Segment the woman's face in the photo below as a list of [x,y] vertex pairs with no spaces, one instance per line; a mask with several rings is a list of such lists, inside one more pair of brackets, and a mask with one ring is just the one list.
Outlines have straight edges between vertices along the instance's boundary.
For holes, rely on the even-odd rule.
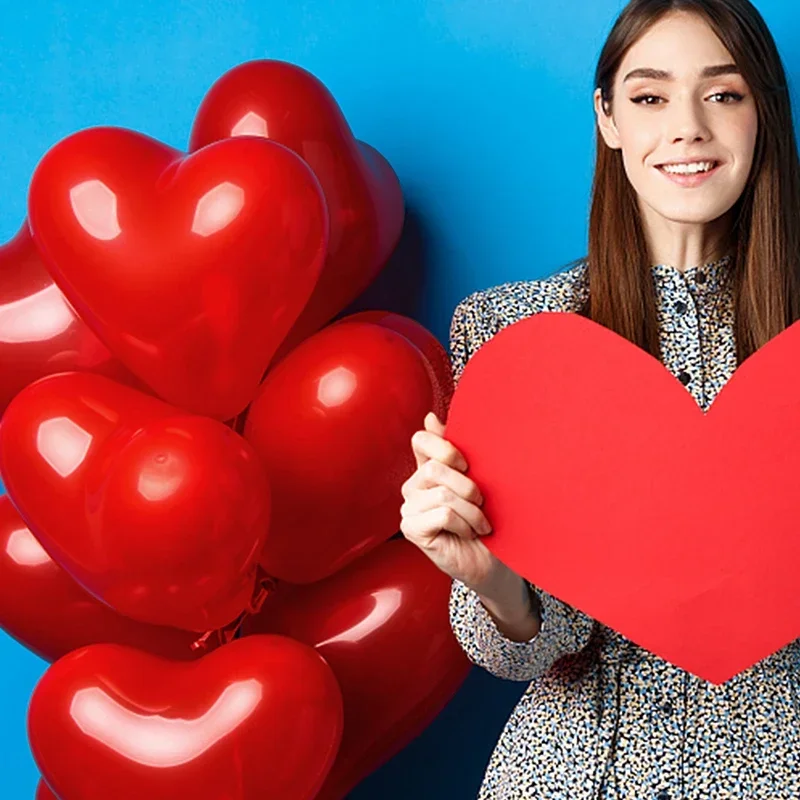
[[[705,223],[715,220],[731,208],[743,191],[752,163],[757,130],[757,112],[750,89],[740,74],[719,70],[717,74],[703,75],[704,68],[733,64],[733,58],[702,17],[686,12],[672,12],[653,25],[627,52],[616,75],[611,117],[606,117],[601,108],[599,88],[595,93],[595,107],[599,127],[607,146],[621,150],[625,171],[637,194],[644,220],[680,223]],[[701,176],[672,180],[659,165],[687,159],[717,160],[718,166],[705,177]]]

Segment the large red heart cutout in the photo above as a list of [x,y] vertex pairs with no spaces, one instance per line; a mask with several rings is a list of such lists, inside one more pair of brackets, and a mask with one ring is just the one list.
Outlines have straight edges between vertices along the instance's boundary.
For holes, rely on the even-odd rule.
[[139,622],[118,613],[85,591],[48,555],[22,520],[6,494],[0,497],[0,627],[44,660],[52,662],[73,650],[89,644],[109,642],[129,645],[165,657],[181,660],[196,660],[216,645],[215,637],[210,637],[202,648],[193,648],[192,644],[198,639],[197,633]]
[[610,330],[576,314],[544,311],[501,330],[469,360],[453,398],[445,434],[463,453],[485,498],[484,508],[495,532],[482,540],[505,563],[537,585],[666,660],[718,685],[800,637],[800,597],[795,586],[800,561],[800,495],[796,487],[800,466],[800,380],[794,368],[800,356],[800,324],[794,324],[741,364],[705,414],[687,390],[657,359]]
[[50,556],[90,593],[119,612],[143,622],[201,631],[216,629],[232,621],[249,605],[256,577],[257,564],[268,530],[270,493],[267,475],[251,446],[227,426],[207,417],[186,414],[161,401],[99,375],[73,372],[48,376],[29,385],[12,400],[0,424],[0,473],[16,509]]
[[342,690],[344,705],[344,734],[336,761],[316,800],[341,800],[366,777],[418,736],[450,701],[467,676],[471,665],[453,636],[447,615],[451,581],[415,546],[403,539],[385,543],[328,578],[307,586],[280,585],[268,598],[257,615],[247,618],[242,629],[245,635],[256,633],[284,634],[314,647],[331,667]]
[[233,641],[195,663],[173,662],[120,645],[96,644],[72,652],[49,667],[35,688],[29,705],[28,728],[32,754],[49,787],[63,800],[175,800],[180,797],[195,800],[309,800],[314,797],[334,761],[341,738],[343,713],[341,693],[330,667],[311,647],[281,636],[261,635]]
[[218,140],[239,136],[261,136],[285,145],[304,159],[315,173],[323,189],[330,217],[331,233],[328,255],[318,282],[307,304],[275,356],[278,360],[350,303],[371,283],[389,257],[400,236],[404,215],[404,202],[398,179],[388,162],[372,147],[356,140],[335,98],[319,79],[299,66],[278,60],[262,59],[239,64],[219,78],[205,96],[198,110],[191,133],[190,147],[192,151]]
[[145,386],[121,364],[78,316],[47,271],[32,240],[26,220],[12,239],[0,247],[0,415],[16,394],[28,384],[41,377],[63,371],[89,371],[101,374],[143,390]]
[[285,147],[262,138],[243,137],[221,141],[188,156],[142,134],[118,128],[92,128],[66,137],[45,154],[32,176],[29,199],[29,222],[34,241],[56,283],[82,318],[118,358],[161,397],[180,408],[226,421],[246,408],[276,350],[305,305],[319,277],[327,249],[328,220],[320,184],[304,161]]

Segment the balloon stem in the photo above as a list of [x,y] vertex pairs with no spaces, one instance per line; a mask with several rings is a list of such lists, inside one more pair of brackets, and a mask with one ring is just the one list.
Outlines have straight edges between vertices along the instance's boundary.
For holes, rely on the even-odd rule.
[[211,630],[204,633],[194,642],[190,646],[193,651],[201,648],[206,650],[208,639],[213,635],[217,636],[221,644],[227,644],[232,641],[248,616],[259,613],[265,601],[270,594],[275,591],[278,585],[278,580],[268,575],[259,567],[259,575],[256,580],[253,592],[246,608],[239,616],[226,626],[219,629]]

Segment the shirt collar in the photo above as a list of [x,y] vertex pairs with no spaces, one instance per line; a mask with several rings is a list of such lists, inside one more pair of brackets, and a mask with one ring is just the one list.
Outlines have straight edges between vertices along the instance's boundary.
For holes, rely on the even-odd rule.
[[677,268],[668,264],[658,264],[650,266],[656,285],[671,284],[676,281],[683,281],[693,292],[705,294],[718,292],[727,285],[731,275],[731,254],[726,254],[722,258],[699,265],[692,266],[682,272]]

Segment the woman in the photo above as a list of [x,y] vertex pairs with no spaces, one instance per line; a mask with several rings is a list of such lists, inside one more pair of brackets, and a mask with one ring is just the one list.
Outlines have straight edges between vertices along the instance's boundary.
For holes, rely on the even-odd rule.
[[[601,53],[594,81],[598,138],[587,256],[546,279],[508,283],[472,294],[457,305],[451,325],[451,351],[457,380],[470,356],[501,328],[535,312],[560,310],[585,314],[659,357],[705,411],[739,363],[797,319],[800,275],[800,182],[789,95],[780,56],[761,16],[747,0],[633,0],[621,13]],[[800,796],[800,639],[720,686],[714,686],[662,660],[513,573],[490,553],[481,538],[491,530],[463,456],[443,436],[443,424],[430,413],[412,441],[419,468],[403,487],[402,532],[453,579],[450,609],[453,631],[471,660],[501,678],[530,682],[496,744],[478,798],[604,798],[670,800],[686,798],[787,798]]]

